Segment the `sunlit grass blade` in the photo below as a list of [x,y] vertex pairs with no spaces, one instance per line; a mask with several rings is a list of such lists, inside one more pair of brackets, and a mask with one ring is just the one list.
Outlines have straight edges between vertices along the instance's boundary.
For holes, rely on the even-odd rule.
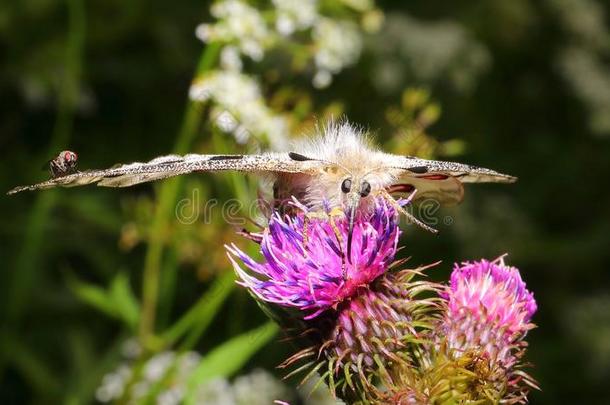
[[188,388],[186,404],[195,404],[195,394],[198,387],[203,384],[215,378],[229,377],[241,369],[249,359],[273,338],[279,330],[278,326],[271,322],[269,322],[260,327],[235,337],[214,349],[204,357],[188,382]]
[[163,334],[161,340],[163,344],[170,346],[190,331],[197,329],[199,335],[203,334],[218,311],[220,307],[229,295],[235,285],[234,280],[234,273],[228,271],[223,273],[217,278],[207,292],[172,326]]

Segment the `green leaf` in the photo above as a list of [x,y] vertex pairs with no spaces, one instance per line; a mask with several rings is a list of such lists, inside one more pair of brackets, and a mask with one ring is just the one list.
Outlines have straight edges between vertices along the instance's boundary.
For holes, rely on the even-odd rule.
[[196,400],[194,396],[199,386],[215,378],[224,378],[229,377],[242,368],[245,363],[259,350],[275,336],[279,328],[275,323],[269,322],[260,327],[235,337],[214,349],[204,357],[188,381],[187,398],[186,404],[194,404]]
[[139,304],[129,284],[129,278],[125,272],[120,272],[113,280],[110,287],[110,295],[118,315],[131,327],[135,328],[139,320],[140,311]]
[[221,306],[229,296],[230,292],[235,288],[235,273],[231,271],[227,271],[218,278],[211,289],[205,296],[205,303],[200,301],[194,308],[192,322],[187,334],[179,347],[183,350],[190,350],[195,346],[210,324],[218,312]]
[[88,283],[83,282],[70,275],[67,281],[68,286],[76,296],[78,299],[111,317],[116,318],[117,314],[115,306],[109,295],[105,289],[101,287]]
[[67,284],[78,299],[91,306],[103,313],[113,318],[121,320],[131,328],[135,328],[139,320],[140,311],[138,302],[130,287],[128,278],[126,272],[120,272],[112,280],[108,289],[78,280],[76,277],[69,275],[67,278]]
[[[203,334],[215,315],[217,314],[221,306],[235,286],[234,280],[235,276],[232,271],[227,271],[217,277],[213,284],[205,294],[170,328],[163,334],[163,343],[170,346],[187,333],[195,334],[197,337],[189,338],[188,346],[192,346],[200,335]],[[190,347],[183,347],[187,349]]]

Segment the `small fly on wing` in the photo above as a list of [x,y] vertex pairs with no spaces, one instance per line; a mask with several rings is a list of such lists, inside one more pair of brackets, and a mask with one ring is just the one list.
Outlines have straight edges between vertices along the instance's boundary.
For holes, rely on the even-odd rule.
[[52,179],[57,178],[76,173],[77,171],[77,164],[78,156],[75,152],[69,151],[61,151],[56,158],[52,159],[48,163],[49,172]]

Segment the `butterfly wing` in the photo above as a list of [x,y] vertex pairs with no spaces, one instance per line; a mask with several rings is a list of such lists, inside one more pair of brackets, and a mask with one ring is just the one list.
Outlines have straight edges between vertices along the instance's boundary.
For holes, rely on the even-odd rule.
[[88,170],[48,180],[37,184],[17,187],[9,191],[8,194],[14,194],[23,191],[45,189],[56,187],[71,187],[97,183],[98,186],[111,187],[126,187],[141,183],[153,181],[195,172],[230,170],[253,172],[288,173],[312,173],[319,169],[320,161],[296,159],[294,155],[289,153],[268,153],[259,155],[213,155],[191,154],[183,156],[177,155],[170,155],[159,157],[145,163],[138,162],[116,166],[105,170]]
[[463,183],[514,183],[518,178],[500,173],[490,169],[454,162],[430,160],[407,156],[408,157],[385,154],[384,160],[390,170],[395,171],[396,183],[390,187],[389,191],[403,192],[407,193],[417,189],[416,198],[420,199],[431,198],[446,204],[453,204],[461,202],[463,195]]

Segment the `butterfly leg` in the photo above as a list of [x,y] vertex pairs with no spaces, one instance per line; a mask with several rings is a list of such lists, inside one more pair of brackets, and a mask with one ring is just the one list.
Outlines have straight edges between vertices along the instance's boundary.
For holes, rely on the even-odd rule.
[[341,247],[343,240],[341,233],[336,223],[335,218],[340,217],[344,217],[345,215],[342,209],[338,207],[335,207],[328,212],[324,211],[309,212],[305,213],[303,230],[304,238],[303,242],[304,246],[307,246],[309,239],[309,229],[310,223],[313,219],[317,219],[329,222],[340,246]]
[[309,228],[311,220],[317,219],[329,222],[334,233],[341,253],[342,263],[342,270],[343,278],[346,279],[345,256],[343,248],[343,238],[340,230],[336,222],[336,217],[346,217],[344,212],[340,207],[336,207],[328,211],[307,212],[304,217],[303,232],[303,242],[304,248],[307,248],[309,241]]
[[343,242],[343,238],[339,229],[335,221],[335,218],[340,217],[338,218],[345,217],[345,213],[344,212],[341,208],[337,207],[335,207],[328,213],[329,219],[329,221],[337,239],[339,246],[340,250],[343,252],[342,246],[341,246]]
[[249,231],[244,228],[242,228],[236,232],[237,234],[242,236],[256,243],[261,244],[263,238],[262,233],[257,233]]
[[343,280],[347,280],[346,259],[343,247],[343,238],[339,229],[335,221],[335,218],[340,217],[345,217],[345,213],[342,209],[338,207],[334,207],[329,213],[329,221],[334,232],[339,246],[339,250],[341,253],[341,260],[342,262],[341,267]]
[[[435,234],[439,231],[426,224],[420,220],[406,210],[391,196],[387,190],[383,189],[378,193],[387,201],[400,213],[406,216],[408,220],[412,222],[421,228]],[[407,203],[410,203],[414,196],[417,191],[415,188],[407,198]]]

